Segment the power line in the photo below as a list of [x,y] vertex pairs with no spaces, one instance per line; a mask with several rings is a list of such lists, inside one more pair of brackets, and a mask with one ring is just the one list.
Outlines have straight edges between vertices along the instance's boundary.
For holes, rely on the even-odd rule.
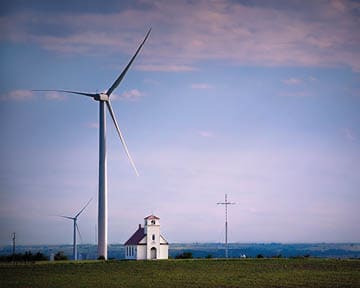
[[217,205],[225,205],[225,257],[228,258],[228,220],[227,222],[228,214],[228,205],[234,205],[237,203],[233,202],[229,202],[227,199],[227,194],[225,194],[225,202],[218,202]]

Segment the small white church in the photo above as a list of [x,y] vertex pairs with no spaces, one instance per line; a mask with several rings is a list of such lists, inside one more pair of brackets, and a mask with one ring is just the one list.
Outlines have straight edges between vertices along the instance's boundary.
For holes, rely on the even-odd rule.
[[124,244],[125,248],[125,259],[142,260],[164,259],[168,259],[168,243],[164,237],[160,233],[160,218],[153,215],[151,215],[143,219],[145,220],[144,227],[139,226],[137,230]]

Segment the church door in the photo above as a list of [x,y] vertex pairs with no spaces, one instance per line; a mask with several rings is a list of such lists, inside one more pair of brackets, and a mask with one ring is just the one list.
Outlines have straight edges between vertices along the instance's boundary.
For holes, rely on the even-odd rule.
[[157,253],[156,252],[156,248],[154,247],[152,247],[150,251],[151,253],[150,252],[151,256],[151,259],[157,259],[156,255]]

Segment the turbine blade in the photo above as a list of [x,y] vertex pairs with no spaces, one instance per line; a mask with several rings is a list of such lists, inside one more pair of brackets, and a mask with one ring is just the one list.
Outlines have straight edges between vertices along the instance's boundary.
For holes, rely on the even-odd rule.
[[87,96],[94,98],[97,94],[91,93],[81,92],[77,91],[63,90],[33,90],[31,91],[46,92],[58,92],[74,94],[82,95]]
[[108,90],[106,93],[109,97],[112,93],[118,86],[124,77],[130,67],[137,56],[141,49],[148,37],[151,31],[151,28],[150,28],[146,35],[144,39],[129,62],[125,68],[116,80]]
[[83,241],[82,236],[77,223],[75,225],[80,238],[80,242],[83,243]]
[[59,217],[66,218],[67,219],[74,220],[74,218],[72,217],[67,216],[59,215]]
[[107,106],[114,123],[115,126],[121,141],[127,156],[137,176],[139,176],[139,174],[134,162],[129,152],[124,138],[122,134],[118,124],[113,110],[109,99],[108,101],[106,101]]
[[86,204],[78,213],[79,214],[75,214],[77,215],[73,218],[77,218],[85,209],[90,203],[92,201],[92,197]]

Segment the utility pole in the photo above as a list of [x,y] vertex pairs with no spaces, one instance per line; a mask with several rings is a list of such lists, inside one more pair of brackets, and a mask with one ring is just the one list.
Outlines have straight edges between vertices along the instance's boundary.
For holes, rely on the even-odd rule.
[[15,243],[16,239],[16,234],[14,231],[12,234],[13,248],[12,254],[13,262],[15,262],[15,249],[16,241]]
[[221,205],[225,205],[225,258],[228,258],[228,222],[227,220],[228,216],[227,208],[228,210],[228,205],[233,205],[237,203],[233,202],[228,202],[227,198],[227,194],[225,194],[225,202],[219,202],[216,204]]

